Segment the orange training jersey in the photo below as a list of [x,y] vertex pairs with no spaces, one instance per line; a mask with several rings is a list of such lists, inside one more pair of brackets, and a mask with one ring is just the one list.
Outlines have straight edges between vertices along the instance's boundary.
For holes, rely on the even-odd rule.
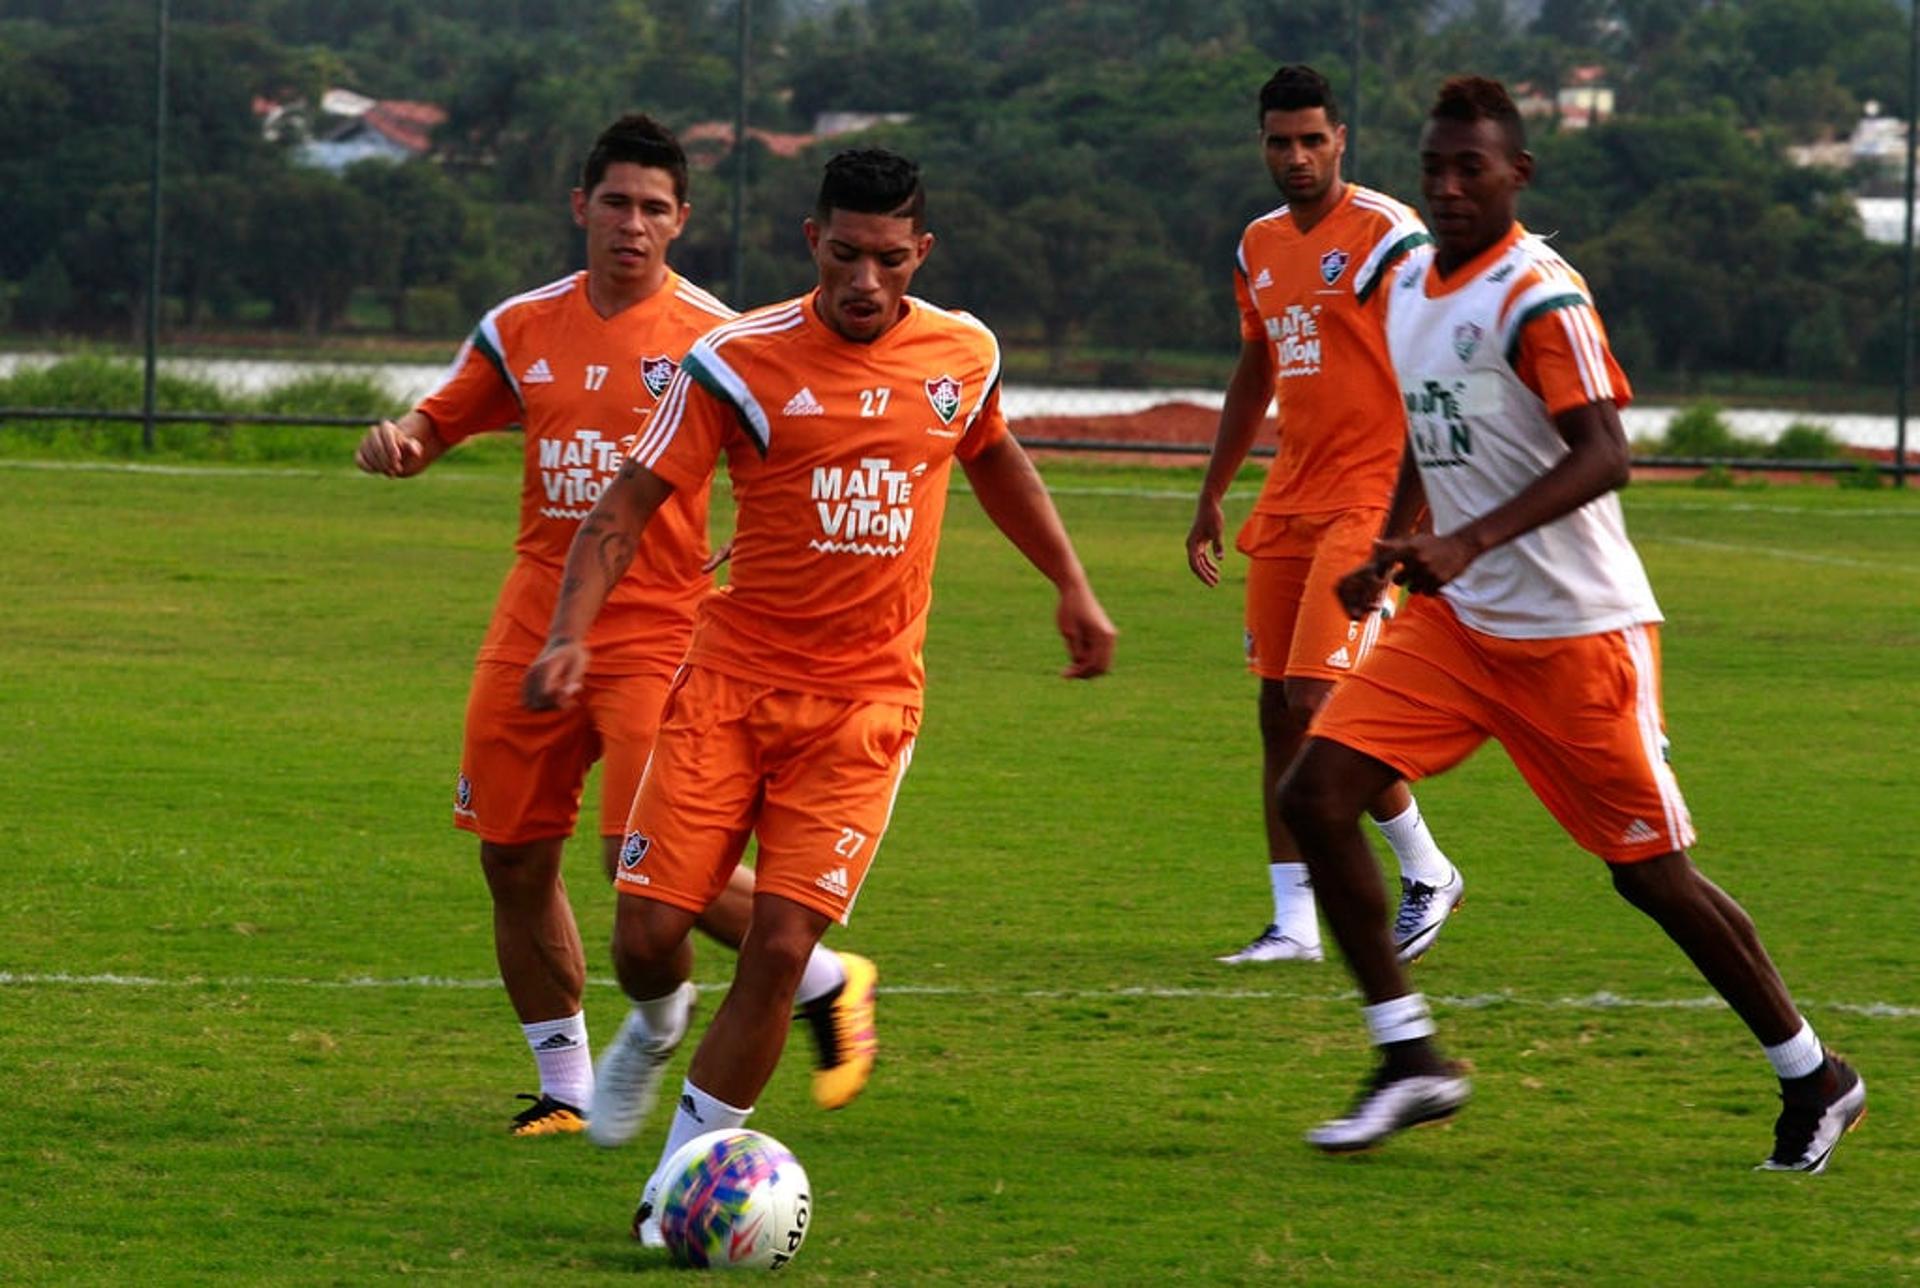
[[1235,285],[1244,340],[1266,339],[1273,345],[1280,430],[1277,456],[1239,544],[1244,553],[1260,554],[1260,517],[1320,513],[1389,504],[1405,435],[1405,419],[1382,328],[1378,298],[1392,268],[1408,251],[1432,239],[1408,206],[1369,189],[1349,183],[1338,205],[1307,232],[1299,231],[1285,205],[1249,224],[1238,247]]
[[[687,348],[698,336],[736,313],[671,270],[660,292],[610,318],[601,318],[588,299],[584,271],[508,300],[485,315],[440,384],[419,406],[447,445],[519,422],[526,433],[518,556],[502,590],[479,658],[521,664],[532,662],[544,643],[566,556],[574,535],[664,394]],[[594,672],[611,674],[673,667],[680,661],[698,600],[713,583],[700,567],[707,555],[707,491],[702,487],[679,490],[649,528],[631,566],[587,636]]]
[[999,346],[993,334],[974,318],[906,297],[906,316],[870,344],[847,341],[821,322],[812,294],[753,312],[714,330],[694,345],[632,457],[679,489],[703,488],[719,451],[726,451],[738,510],[729,584],[703,601],[688,660],[730,675],[803,692],[919,705],[924,684],[923,647],[934,562],[953,458],[970,460],[1008,433],[998,400]]

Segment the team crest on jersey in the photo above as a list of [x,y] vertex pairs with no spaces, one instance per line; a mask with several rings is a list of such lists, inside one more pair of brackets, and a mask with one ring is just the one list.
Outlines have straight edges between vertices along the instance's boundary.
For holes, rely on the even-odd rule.
[[950,424],[958,411],[962,400],[963,386],[960,380],[944,373],[938,377],[924,381],[925,389],[931,405],[944,424]]
[[619,859],[620,866],[626,870],[631,870],[640,864],[650,849],[651,839],[638,832],[632,832],[627,835],[620,850]]
[[1341,277],[1350,262],[1350,255],[1345,251],[1338,248],[1324,252],[1319,261],[1320,273],[1326,285],[1331,286]]
[[659,398],[673,378],[677,370],[677,364],[666,354],[641,357],[640,362],[640,373],[645,386],[653,397]]
[[1484,336],[1484,331],[1480,326],[1472,322],[1463,322],[1455,328],[1453,335],[1453,346],[1456,353],[1463,363],[1469,361],[1479,346]]

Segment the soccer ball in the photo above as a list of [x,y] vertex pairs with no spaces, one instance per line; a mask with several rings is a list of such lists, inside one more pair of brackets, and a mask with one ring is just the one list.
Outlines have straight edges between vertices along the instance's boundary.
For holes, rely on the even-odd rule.
[[686,1143],[668,1160],[661,1171],[660,1228],[667,1249],[676,1263],[697,1268],[778,1269],[792,1259],[804,1241],[811,1215],[810,1185],[804,1169],[786,1147],[768,1135],[743,1128],[708,1133]]

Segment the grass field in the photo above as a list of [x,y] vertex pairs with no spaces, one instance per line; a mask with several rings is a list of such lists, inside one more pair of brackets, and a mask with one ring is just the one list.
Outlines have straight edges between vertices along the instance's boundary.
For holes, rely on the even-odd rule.
[[[1920,746],[1920,501],[1906,493],[1641,487],[1628,493],[1629,518],[1666,609],[1667,708],[1676,764],[1702,835],[1699,863],[1746,904],[1812,1020],[1871,1081],[1872,1115],[1821,1178],[1752,1173],[1769,1142],[1773,1078],[1751,1041],[1664,938],[1611,894],[1603,869],[1562,837],[1496,749],[1419,790],[1426,815],[1468,878],[1471,902],[1417,974],[1477,1092],[1458,1122],[1350,1160],[1317,1157],[1299,1134],[1346,1103],[1369,1061],[1342,967],[1217,967],[1265,918],[1251,684],[1239,669],[1238,582],[1209,594],[1188,578],[1180,552],[1195,475],[1052,466],[1047,473],[1123,637],[1117,672],[1092,686],[1061,683],[1046,590],[963,498],[951,510],[928,655],[934,683],[914,769],[853,926],[832,936],[881,962],[883,1062],[865,1098],[835,1116],[811,1108],[801,1041],[753,1119],[793,1147],[814,1178],[817,1222],[787,1281],[804,1284],[1893,1284],[1919,1282],[1920,977],[1914,945],[1915,748]],[[176,472],[1,466],[0,803],[0,1064],[9,1096],[0,1133],[0,1283],[371,1282],[407,1274],[485,1283],[620,1282],[670,1271],[623,1234],[661,1122],[625,1151],[504,1134],[532,1067],[493,974],[487,899],[469,841],[447,822],[469,664],[509,557],[517,479],[496,460],[392,485],[340,469]],[[620,1015],[602,949],[611,901],[587,846],[568,860],[594,973],[588,1020],[603,1041]],[[707,948],[695,978],[723,987],[730,959]]]

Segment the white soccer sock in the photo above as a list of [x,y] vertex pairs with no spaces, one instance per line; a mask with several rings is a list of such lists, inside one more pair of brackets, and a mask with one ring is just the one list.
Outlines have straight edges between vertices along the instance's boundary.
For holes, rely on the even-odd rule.
[[1420,813],[1416,802],[1410,801],[1407,809],[1392,819],[1374,822],[1395,853],[1402,876],[1411,881],[1437,887],[1447,884],[1453,877],[1453,866],[1436,844]]
[[632,1010],[644,1026],[649,1037],[656,1040],[676,1041],[684,1034],[691,1011],[691,995],[677,985],[674,990],[658,998],[631,1001]]
[[1318,945],[1321,939],[1314,894],[1305,863],[1270,863],[1269,868],[1274,908],[1273,922],[1280,933],[1304,945]]
[[[647,1185],[650,1194],[661,1179],[659,1173],[667,1161],[685,1144],[701,1135],[742,1126],[753,1111],[752,1107],[738,1108],[711,1096],[686,1079],[664,1146]],[[647,1201],[657,1202],[657,1195]]]
[[585,1108],[592,1098],[594,1079],[584,1011],[560,1019],[523,1024],[522,1028],[537,1063],[542,1093],[578,1108]]
[[1363,1016],[1375,1047],[1432,1036],[1436,1029],[1424,995],[1416,992],[1363,1008]]
[[1818,1070],[1825,1060],[1824,1047],[1804,1018],[1798,1033],[1786,1041],[1774,1046],[1764,1046],[1763,1050],[1779,1077],[1784,1080],[1804,1077]]
[[829,995],[845,983],[847,973],[837,954],[816,943],[795,993],[795,1004],[797,1008]]

